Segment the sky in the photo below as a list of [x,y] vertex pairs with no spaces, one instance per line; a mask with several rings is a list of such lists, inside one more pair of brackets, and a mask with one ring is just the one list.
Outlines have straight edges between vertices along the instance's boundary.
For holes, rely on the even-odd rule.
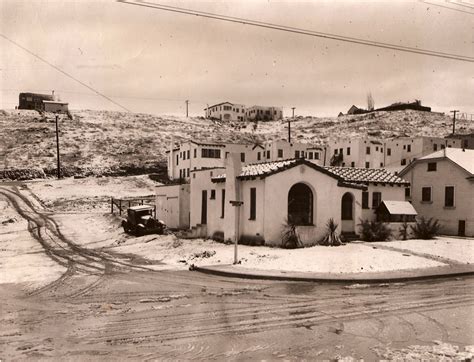
[[[455,109],[474,115],[474,63],[384,49],[239,24],[168,12],[113,1],[53,0],[0,0],[0,33],[133,112],[157,114],[185,115],[185,99],[189,100],[189,115],[203,115],[205,106],[225,101],[248,105],[267,105],[283,107],[285,115],[290,115],[293,106],[297,115],[332,116],[346,112],[352,104],[367,108],[367,94],[371,92],[376,108],[397,102],[418,99],[435,111],[446,112]],[[446,2],[398,1],[185,1],[146,1],[317,31],[474,57],[474,4],[461,6]],[[53,91],[73,109],[122,110],[119,106],[100,96],[0,36],[0,109],[11,109],[18,105],[18,93],[25,91],[48,93]]]

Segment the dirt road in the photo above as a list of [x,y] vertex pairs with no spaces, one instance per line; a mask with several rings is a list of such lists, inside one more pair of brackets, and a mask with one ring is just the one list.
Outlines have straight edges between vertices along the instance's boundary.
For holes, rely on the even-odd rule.
[[28,197],[11,188],[0,187],[0,193],[28,222],[28,230],[50,258],[67,267],[66,272],[52,283],[33,289],[29,283],[0,284],[1,309],[0,360],[40,358],[86,360],[113,360],[129,358],[138,360],[169,359],[332,359],[344,357],[373,359],[414,356],[420,358],[440,359],[442,355],[462,357],[463,346],[474,344],[474,329],[471,322],[474,314],[474,277],[390,285],[333,285],[228,279],[186,271],[150,271],[137,259],[78,246],[63,235],[51,215],[38,210]]

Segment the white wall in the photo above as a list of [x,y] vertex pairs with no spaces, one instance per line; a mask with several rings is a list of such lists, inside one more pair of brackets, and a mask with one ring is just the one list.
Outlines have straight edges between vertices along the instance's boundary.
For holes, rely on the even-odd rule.
[[[442,226],[441,233],[449,235],[458,235],[458,224],[459,220],[466,220],[466,236],[474,236],[474,181],[467,180],[468,174],[453,163],[446,159],[436,161],[434,160],[428,160],[431,162],[437,162],[437,171],[431,172],[427,172],[427,167],[428,161],[419,161],[402,177],[411,182],[411,200],[413,205],[417,211],[419,216],[432,217],[439,220]],[[455,207],[451,208],[444,207],[445,186],[455,186]],[[421,189],[426,186],[432,186],[432,203],[427,203],[422,202]]]
[[164,221],[168,228],[180,228],[182,229],[189,228],[189,216],[190,210],[189,206],[190,200],[190,184],[183,184],[181,185],[168,185],[158,186],[156,189],[156,198],[157,218]]
[[[405,201],[405,186],[400,186],[396,185],[392,186],[386,184],[385,186],[378,184],[376,186],[373,184],[369,184],[368,188],[369,196],[369,209],[363,209],[361,214],[362,220],[367,220],[372,221],[376,220],[375,209],[372,208],[373,196],[373,192],[381,192],[382,200],[393,201]],[[361,220],[357,220],[357,224],[359,224]]]

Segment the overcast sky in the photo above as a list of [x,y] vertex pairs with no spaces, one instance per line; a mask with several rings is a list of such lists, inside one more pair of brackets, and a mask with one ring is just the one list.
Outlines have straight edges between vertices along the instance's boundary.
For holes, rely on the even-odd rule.
[[[419,99],[434,110],[448,112],[451,108],[474,114],[474,64],[353,44],[156,10],[109,1],[0,0],[0,25],[1,33],[135,112],[159,114],[184,114],[184,99],[190,99],[190,114],[203,116],[206,105],[226,101],[251,105],[256,104],[282,106],[287,116],[291,113],[290,107],[294,106],[299,115],[334,116],[341,111],[346,112],[352,103],[365,108],[367,92],[371,92],[377,108],[396,102]],[[458,7],[473,14],[448,9],[419,1],[407,2],[311,1],[303,2],[269,1],[174,1],[165,4],[324,32],[470,56],[474,56],[474,9]],[[15,108],[20,91],[48,92],[54,89],[63,101],[69,101],[71,109],[96,109],[119,110],[117,106],[100,97],[4,39],[0,38],[0,108]]]

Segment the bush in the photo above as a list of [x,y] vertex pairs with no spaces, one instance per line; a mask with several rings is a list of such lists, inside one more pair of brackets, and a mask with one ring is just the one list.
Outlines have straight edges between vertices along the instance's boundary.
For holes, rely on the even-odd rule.
[[224,232],[222,231],[215,231],[212,236],[211,239],[217,242],[224,242]]
[[339,246],[343,244],[340,235],[337,234],[337,230],[338,224],[336,224],[333,218],[330,218],[326,224],[327,232],[324,238],[323,239],[320,243],[321,245],[332,246]]
[[424,217],[421,217],[414,226],[410,226],[416,238],[421,239],[431,239],[438,235],[440,227],[439,223],[437,219],[430,218],[426,220]]
[[371,242],[376,241],[385,241],[389,239],[392,234],[391,229],[385,223],[376,221],[361,220],[360,226],[361,228],[361,236],[362,240]]
[[298,248],[303,246],[303,245],[298,234],[296,229],[296,225],[290,222],[286,221],[284,225],[283,224],[282,239],[282,247],[288,249],[293,249]]
[[409,226],[407,222],[405,221],[404,221],[399,229],[400,236],[402,239],[403,240],[407,240],[408,238],[408,234],[409,234],[408,230],[408,226]]
[[239,240],[239,244],[243,245],[256,246],[261,246],[265,244],[265,241],[263,237],[259,235],[242,235]]

